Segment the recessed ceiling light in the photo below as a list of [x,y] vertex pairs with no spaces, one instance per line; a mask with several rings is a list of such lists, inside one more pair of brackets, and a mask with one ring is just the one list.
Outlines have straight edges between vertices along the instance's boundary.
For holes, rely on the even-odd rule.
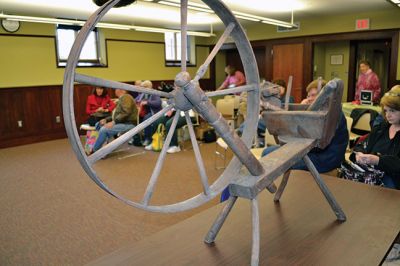
[[391,0],[392,2],[396,4],[400,4],[400,0]]

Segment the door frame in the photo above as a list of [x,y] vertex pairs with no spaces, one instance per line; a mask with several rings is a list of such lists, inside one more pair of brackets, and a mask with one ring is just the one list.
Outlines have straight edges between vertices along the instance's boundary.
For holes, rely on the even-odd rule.
[[[300,43],[304,43],[303,66],[304,70],[303,75],[303,86],[305,89],[309,82],[311,82],[313,77],[313,49],[315,43],[341,41],[373,40],[382,39],[391,40],[391,48],[388,86],[391,87],[400,82],[400,80],[396,80],[397,70],[397,63],[399,52],[399,41],[400,29],[389,29],[385,30],[377,30],[354,32],[339,33],[315,35],[285,38],[251,41],[251,45],[254,47],[264,46],[266,50],[266,55],[265,76],[268,80],[272,78],[272,60],[271,53],[273,45],[287,44]],[[354,80],[355,54],[355,50],[350,49],[349,74],[349,89]],[[303,98],[305,95],[305,90],[303,90]],[[353,76],[353,81],[350,80]]]
[[[392,39],[371,39],[367,40],[356,40],[350,41],[349,67],[348,76],[349,74],[348,85],[349,88],[347,100],[349,102],[354,100],[356,83],[356,74],[358,66],[357,57],[357,52],[358,44],[361,42],[379,42],[377,41],[388,42],[390,45],[390,50],[394,49],[393,48]],[[388,69],[389,70],[388,77],[388,88],[390,88],[395,85],[391,85],[390,78],[390,70],[396,68],[392,66],[392,58],[389,58],[389,62]],[[383,91],[386,88],[382,88],[382,92],[385,92]],[[390,51],[390,57],[392,53]]]

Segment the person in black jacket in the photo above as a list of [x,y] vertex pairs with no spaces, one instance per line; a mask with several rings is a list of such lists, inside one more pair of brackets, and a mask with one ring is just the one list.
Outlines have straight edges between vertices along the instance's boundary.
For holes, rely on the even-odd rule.
[[381,100],[381,105],[383,114],[385,121],[373,128],[366,142],[363,146],[356,147],[350,158],[353,162],[356,161],[357,163],[364,164],[374,165],[376,168],[385,172],[383,179],[384,187],[400,189],[400,106],[400,85],[396,85],[388,92],[384,96]]

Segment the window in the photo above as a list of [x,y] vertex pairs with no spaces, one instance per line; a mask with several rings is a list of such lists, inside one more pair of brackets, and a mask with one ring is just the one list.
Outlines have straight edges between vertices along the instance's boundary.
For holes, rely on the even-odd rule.
[[[167,32],[165,34],[165,60],[167,66],[181,66],[181,48],[182,50],[181,43],[181,33]],[[193,66],[195,65],[195,44],[194,37],[190,36],[187,36],[187,51],[186,60],[188,65]]]
[[[74,42],[79,32],[81,27],[77,26],[58,25],[56,34],[57,46],[57,64],[62,67],[65,66],[71,49]],[[102,58],[106,58],[101,56],[99,36],[97,29],[94,29],[89,35],[82,49],[79,60],[78,66],[102,66],[106,65],[105,62],[102,62]]]

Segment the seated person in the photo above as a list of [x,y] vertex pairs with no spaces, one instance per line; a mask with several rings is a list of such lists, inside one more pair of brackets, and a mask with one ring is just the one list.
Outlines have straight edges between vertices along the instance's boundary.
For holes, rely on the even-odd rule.
[[[335,134],[332,139],[329,145],[322,149],[316,147],[311,150],[308,154],[309,158],[313,163],[317,170],[317,171],[321,173],[328,172],[336,168],[340,167],[341,163],[344,159],[345,152],[349,141],[349,137],[346,120],[343,113],[339,117],[339,122],[336,129]],[[300,160],[290,168],[293,170],[309,170],[303,160]],[[307,87],[309,91],[313,91],[318,92],[318,80],[313,80]],[[279,148],[279,146],[270,146],[263,150],[262,156],[265,156],[275,150]],[[221,195],[221,202],[229,198],[229,190],[225,189]],[[310,104],[315,101],[317,95],[314,97],[310,97],[307,99],[311,99]],[[327,83],[323,81],[323,85]]]
[[360,103],[361,90],[368,90],[373,92],[373,99],[372,99],[374,103],[378,103],[379,101],[381,90],[379,79],[376,73],[374,73],[370,67],[370,63],[369,62],[365,60],[361,60],[359,63],[359,71],[360,73],[356,84],[355,101],[359,103]]
[[246,80],[244,74],[240,71],[236,70],[235,67],[228,65],[224,69],[227,76],[225,80],[217,90],[221,90],[223,89],[236,87],[247,84],[246,83]]
[[374,165],[378,169],[384,171],[385,174],[382,181],[385,187],[390,188],[400,189],[400,106],[400,85],[396,85],[382,97],[380,104],[381,104],[385,120],[374,127],[368,137],[365,147],[360,146],[356,146],[350,157],[350,160],[362,164]]
[[[176,128],[173,134],[167,153],[176,153],[181,151],[181,150],[178,144],[177,130],[185,125],[186,125],[186,119],[183,111],[182,111],[177,122]],[[173,108],[163,116],[156,121],[154,122],[152,127],[153,131],[152,134],[154,134],[157,128],[160,123],[164,124],[166,131],[166,135],[167,135],[169,131],[173,121],[176,112]],[[192,122],[194,122],[194,118],[195,114],[191,109],[189,112]],[[151,143],[144,148],[147,150],[152,150],[152,145]]]
[[[340,167],[342,161],[343,161],[345,152],[348,144],[349,138],[346,120],[343,113],[339,117],[339,122],[336,129],[335,133],[329,145],[323,149],[317,148],[312,149],[308,154],[310,159],[320,173],[328,172],[336,168]],[[313,93],[318,91],[318,80],[313,80],[307,87],[308,92],[311,92],[310,97],[306,98],[310,105],[315,101],[317,95],[314,96]],[[308,169],[302,159],[294,165],[291,169],[302,170],[308,170]],[[272,146],[264,149],[262,156],[266,155],[279,147],[280,146]],[[324,87],[327,82],[323,80],[322,83]]]
[[[162,107],[161,105],[162,103],[160,96],[156,95],[152,95],[141,93],[135,99],[137,106],[139,106],[139,121],[140,123],[146,120],[156,113],[160,111]],[[150,126],[146,127],[144,131],[144,140],[142,144],[144,146],[151,144],[153,131],[154,131],[151,124]],[[152,82],[148,80],[141,82],[141,87],[149,89],[153,89]]]
[[[138,92],[134,91],[129,91],[128,94],[129,94],[135,99],[139,94]],[[142,83],[142,80],[135,80],[134,85],[135,86],[136,86],[140,87]]]
[[125,132],[133,128],[137,123],[137,113],[138,111],[133,97],[124,90],[120,89],[116,89],[115,93],[118,98],[118,103],[113,114],[105,119],[100,120],[96,125],[96,129],[99,133],[98,137],[94,145],[93,150],[91,153],[95,152],[101,148],[107,139],[111,138],[120,133]]
[[[264,102],[268,102],[273,105],[275,105],[279,107],[283,107],[284,103],[284,99],[286,91],[286,82],[281,79],[277,79],[271,83],[278,85],[278,88],[267,89],[266,91],[262,92],[260,102],[261,108],[264,108]],[[261,117],[258,121],[257,129],[258,137],[261,138],[260,143],[264,143],[263,136],[264,132],[265,134],[266,128],[265,121]],[[241,107],[239,104],[239,111],[246,112],[247,105],[244,99]],[[246,124],[242,123],[237,130],[237,132],[240,136],[242,134],[245,125]],[[246,98],[247,94],[246,92],[241,94],[241,99]],[[290,96],[289,100],[290,104],[294,102],[294,98]]]
[[318,79],[313,81],[306,87],[307,97],[301,101],[301,104],[305,104],[309,105],[313,103],[318,95],[319,91],[318,90],[318,83],[321,82],[320,88],[322,88],[326,85],[326,81],[324,80],[318,80]]
[[108,94],[106,89],[102,87],[94,87],[92,94],[88,96],[86,106],[86,112],[89,116],[89,118],[86,123],[93,127],[97,122],[106,117],[109,116],[115,107],[115,103],[111,99]]

